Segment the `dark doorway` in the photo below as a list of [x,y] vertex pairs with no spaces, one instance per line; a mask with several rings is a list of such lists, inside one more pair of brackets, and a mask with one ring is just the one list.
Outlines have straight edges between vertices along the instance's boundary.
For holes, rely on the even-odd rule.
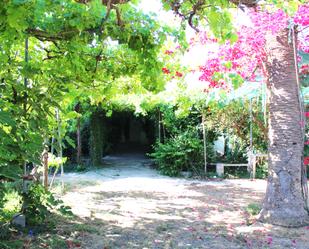
[[[133,112],[125,111],[114,111],[111,117],[106,116],[106,112],[102,110],[96,110],[91,114],[89,119],[83,124],[81,131],[82,159],[86,165],[90,165],[98,166],[102,165],[103,157],[110,155],[115,155],[132,154],[141,156],[145,156],[147,152],[151,152],[152,146],[155,142],[156,138],[156,123],[153,115],[146,116],[135,116]],[[63,154],[75,163],[76,153],[75,149],[69,146],[68,145]],[[76,132],[72,132],[69,137],[76,143]]]
[[155,141],[155,125],[154,121],[147,117],[137,117],[131,112],[114,112],[112,116],[106,118],[106,124],[108,132],[107,137],[108,142],[110,146],[108,153],[116,154],[131,153],[146,153],[151,150],[151,146]]

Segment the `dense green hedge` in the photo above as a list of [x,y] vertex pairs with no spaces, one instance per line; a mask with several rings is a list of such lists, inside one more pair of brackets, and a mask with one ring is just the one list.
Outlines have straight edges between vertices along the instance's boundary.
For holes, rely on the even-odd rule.
[[[154,147],[154,152],[150,154],[154,160],[162,174],[170,176],[178,176],[183,171],[190,171],[198,175],[202,174],[204,166],[203,142],[199,135],[198,130],[187,130],[170,138],[167,139],[164,144],[162,143],[157,143]],[[211,144],[207,142],[207,161],[209,162],[213,160],[214,154],[213,148]]]
[[103,112],[99,111],[94,111],[96,112],[93,112],[90,118],[90,137],[89,144],[91,161],[93,166],[100,166],[102,163],[102,158],[103,158],[106,147],[107,139],[107,134],[105,122],[105,115]]

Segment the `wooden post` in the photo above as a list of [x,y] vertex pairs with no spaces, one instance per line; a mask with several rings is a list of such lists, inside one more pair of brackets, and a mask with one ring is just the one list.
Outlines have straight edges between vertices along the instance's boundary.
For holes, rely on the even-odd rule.
[[250,99],[250,105],[249,109],[250,113],[250,151],[254,150],[253,149],[253,116],[252,103],[252,99]]
[[[24,99],[23,106],[25,115],[26,115],[27,109],[27,102],[28,98],[27,97],[27,93],[26,89],[28,86],[28,79],[26,76],[24,79],[24,88],[25,86]],[[25,39],[25,55],[24,60],[26,65],[28,64],[29,60],[29,41],[27,36]]]
[[255,176],[255,164],[254,162],[256,158],[253,152],[253,118],[252,103],[252,99],[250,99],[249,111],[250,119],[250,146],[248,160],[248,168],[250,168],[250,175],[254,180]]
[[60,172],[61,177],[62,187],[62,192],[64,189],[64,185],[63,178],[64,172],[62,160],[63,155],[62,146],[62,140],[61,135],[62,137],[61,130],[61,122],[59,110],[57,107],[56,112],[56,117],[58,128],[58,147],[59,145],[58,157],[61,158],[60,168],[61,170],[61,174]]
[[77,129],[76,133],[77,139],[77,164],[79,164],[80,166],[81,162],[81,149],[82,151],[81,145],[82,147],[81,142],[81,137],[80,128],[81,130],[80,123],[80,117],[78,117],[77,120]]
[[[81,155],[82,151],[81,136],[81,119],[79,115],[77,118],[76,136],[77,142],[77,153],[76,158],[77,164],[81,165]],[[80,114],[81,110],[81,105],[79,101],[75,106],[74,108],[77,113]]]
[[163,143],[165,143],[166,139],[166,133],[164,123],[162,120],[162,117],[161,120],[162,125],[161,125],[163,133]]
[[161,117],[160,108],[158,111],[158,131],[159,143],[161,143]]
[[44,167],[43,174],[43,184],[46,190],[48,189],[48,147],[46,143],[45,142],[44,147],[45,147],[43,153],[42,159],[43,163],[43,169]]
[[205,115],[206,114],[202,113],[202,124],[203,134],[203,138],[204,154],[204,170],[206,176],[207,173],[207,143],[205,124]]
[[[26,37],[25,42],[25,51],[24,49],[25,55],[24,60],[26,65],[28,64],[29,58],[29,54],[28,37]],[[23,106],[24,110],[24,115],[26,115],[27,109],[27,91],[25,91],[24,98]],[[27,162],[25,161],[23,166],[24,174],[25,176],[27,173]],[[26,76],[24,79],[24,87],[27,88],[28,84],[28,80]]]

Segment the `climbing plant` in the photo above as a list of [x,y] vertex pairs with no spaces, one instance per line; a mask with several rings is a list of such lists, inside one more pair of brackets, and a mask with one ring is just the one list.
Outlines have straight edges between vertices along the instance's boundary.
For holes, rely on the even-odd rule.
[[[9,177],[16,177],[21,174],[21,166],[26,162],[39,163],[44,138],[50,136],[54,131],[55,108],[59,109],[62,117],[72,114],[64,114],[69,110],[64,107],[78,98],[85,96],[91,104],[102,104],[115,93],[114,86],[125,79],[129,83],[139,82],[146,90],[157,91],[163,88],[163,82],[160,78],[163,63],[157,60],[157,56],[167,36],[179,36],[172,29],[161,25],[153,18],[138,11],[134,5],[125,3],[115,6],[112,11],[105,4],[98,0],[90,1],[86,4],[72,1],[60,1],[4,1],[0,7],[1,17],[0,21],[1,31],[1,68],[0,129],[2,140],[0,159],[0,171],[2,176]],[[130,91],[135,90],[130,84]]]
[[[246,0],[244,1],[217,1],[213,2],[205,1],[163,1],[167,7],[171,9],[189,23],[196,30],[198,22],[206,21],[213,32],[220,40],[223,51],[219,49],[219,57],[209,58],[202,69],[202,75],[200,79],[205,81],[208,86],[228,89],[233,81],[232,75],[239,75],[243,78],[254,77],[257,68],[266,79],[269,92],[269,135],[268,139],[269,167],[268,187],[264,204],[260,214],[260,220],[283,226],[300,226],[309,223],[308,208],[307,204],[308,198],[308,190],[306,172],[306,168],[303,163],[304,131],[304,111],[301,97],[297,61],[297,43],[299,49],[306,52],[308,48],[307,39],[297,35],[308,23],[308,5],[300,5],[306,1],[269,1],[260,5],[256,1]],[[236,4],[244,10],[250,8],[247,12],[251,19],[252,26],[244,25],[238,35],[235,28],[232,32],[228,25],[232,20],[229,10],[230,4]],[[287,149],[292,154],[288,164],[285,157]],[[295,112],[282,114],[283,106],[285,110],[294,108]],[[287,189],[296,195],[287,196],[287,191],[281,189]],[[288,186],[286,179],[294,184]],[[297,212],[293,212],[295,206],[299,207]],[[301,178],[295,176],[301,174]]]
[[[89,119],[96,106],[107,109],[120,86],[125,93],[158,92],[164,88],[162,68],[165,62],[157,59],[167,38],[174,39],[184,39],[184,33],[161,24],[151,15],[143,13],[134,5],[134,1],[115,3],[111,7],[108,2],[99,0],[87,1],[48,0],[44,1],[4,0],[0,6],[0,136],[0,183],[8,181],[19,181],[29,165],[40,165],[45,146],[49,146],[58,157],[62,157],[63,144],[73,145],[72,140],[67,134],[68,130],[74,129],[74,122],[84,113],[82,122]],[[29,223],[44,222],[49,213],[48,209],[59,204],[41,186],[33,187],[23,202],[25,208],[20,211],[26,214]],[[100,129],[93,129],[97,134],[92,134],[94,164],[99,164],[103,149],[99,141]],[[81,114],[73,107],[80,102],[83,108]],[[25,191],[18,188],[18,196]]]

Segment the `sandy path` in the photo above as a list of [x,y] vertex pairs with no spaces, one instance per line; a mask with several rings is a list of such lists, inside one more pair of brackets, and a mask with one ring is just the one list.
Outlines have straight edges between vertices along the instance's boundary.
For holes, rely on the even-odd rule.
[[266,182],[262,180],[251,181],[245,180],[202,181],[165,177],[149,167],[150,162],[142,156],[136,155],[125,155],[118,157],[105,157],[106,166],[105,168],[84,173],[66,173],[65,180],[68,190],[62,199],[71,206],[73,212],[80,218],[75,222],[94,227],[96,232],[83,233],[79,239],[82,243],[82,248],[96,249],[113,248],[243,248],[309,248],[309,230],[305,228],[297,229],[285,229],[255,224],[248,226],[251,221],[246,209],[249,203],[261,203],[266,187]]

